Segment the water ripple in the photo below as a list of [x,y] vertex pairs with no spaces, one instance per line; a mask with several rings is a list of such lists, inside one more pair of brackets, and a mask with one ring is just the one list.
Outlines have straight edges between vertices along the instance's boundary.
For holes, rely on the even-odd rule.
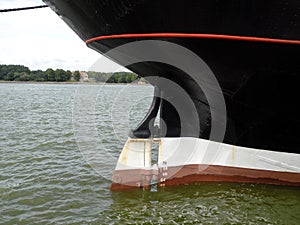
[[[77,85],[29,84],[0,84],[0,169],[0,223],[7,224],[300,224],[300,188],[242,184],[215,184],[211,183],[164,188],[156,192],[137,190],[110,193],[109,189],[110,181],[100,176],[93,169],[84,159],[78,147],[72,124],[72,111]],[[99,164],[102,173],[108,175],[114,170],[115,162],[124,143],[122,138],[126,137],[128,130],[128,121],[113,121],[118,124],[118,130],[113,131],[111,112],[114,100],[125,86],[107,85],[99,94],[96,106],[96,127],[100,144],[99,155],[103,154],[103,159]],[[127,98],[132,100],[132,109],[130,113],[129,124],[132,129],[143,117],[152,99],[136,102],[137,98]],[[152,93],[152,88],[141,86],[136,86],[130,89],[137,96],[145,94],[149,97]],[[123,112],[114,105],[116,113]],[[105,158],[108,154],[112,159]]]

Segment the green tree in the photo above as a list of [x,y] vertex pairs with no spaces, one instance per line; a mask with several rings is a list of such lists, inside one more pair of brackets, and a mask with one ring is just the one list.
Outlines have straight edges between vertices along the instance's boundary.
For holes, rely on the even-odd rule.
[[29,81],[31,77],[30,75],[25,72],[21,72],[23,73],[20,73],[20,75],[17,79],[15,78],[16,81]]
[[35,81],[40,82],[48,81],[48,78],[45,72],[41,70],[35,70],[37,71],[32,71],[31,76],[31,80]]
[[[30,72],[29,68],[21,65],[0,65],[0,80],[14,80],[14,73],[20,73],[24,72],[28,74],[30,73]],[[18,77],[18,74],[15,75]]]
[[66,72],[64,70],[60,69],[56,69],[55,72],[55,81],[63,81],[64,72]]
[[80,72],[79,71],[75,71],[73,75],[75,80],[78,81],[80,80]]
[[55,81],[55,73],[53,69],[49,68],[45,71],[46,77],[47,75],[47,80],[50,81]]
[[68,70],[66,71],[65,72],[64,81],[67,81],[71,79],[72,73],[72,72]]
[[[14,72],[14,80],[16,81],[20,78],[21,74],[20,72]],[[22,71],[22,73],[23,73],[23,72]]]
[[4,76],[4,80],[9,81],[13,81],[14,79],[14,72],[11,71],[9,72]]

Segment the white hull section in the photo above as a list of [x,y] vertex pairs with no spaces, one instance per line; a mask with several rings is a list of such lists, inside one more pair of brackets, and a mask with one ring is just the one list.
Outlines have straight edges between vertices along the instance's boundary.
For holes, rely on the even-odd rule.
[[[242,147],[219,143],[197,138],[181,137],[183,138],[136,139],[128,139],[119,158],[113,178],[113,186],[143,186],[147,186],[156,181],[160,184],[173,184],[186,182],[209,181],[219,181],[256,182],[255,179],[260,183],[266,183],[300,185],[300,154],[287,153]],[[152,149],[154,145],[158,145],[157,153]],[[155,157],[156,164],[153,163]],[[224,177],[223,181],[221,177]]]

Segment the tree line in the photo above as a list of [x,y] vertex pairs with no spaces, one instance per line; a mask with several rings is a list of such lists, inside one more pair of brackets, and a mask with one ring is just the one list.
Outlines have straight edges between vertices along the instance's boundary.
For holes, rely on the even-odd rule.
[[121,72],[109,73],[99,72],[89,71],[88,74],[89,78],[93,78],[96,82],[117,83],[130,83],[140,78],[134,73],[128,72]]
[[62,82],[70,80],[72,75],[71,71],[68,70],[66,71],[62,69],[58,69],[54,70],[50,68],[45,71],[41,70],[33,70],[31,71],[28,67],[21,65],[0,65],[0,80],[11,81],[28,81],[45,82],[49,81],[56,82]]
[[[68,70],[66,71],[62,69],[58,69],[54,70],[50,68],[44,71],[42,70],[31,70],[27,67],[22,65],[0,65],[0,80],[11,81],[24,81],[47,82],[47,81],[54,82],[63,82],[71,80],[72,77],[74,81],[78,81],[81,79],[80,72],[76,71],[72,72]],[[140,80],[140,77],[134,73],[130,72],[121,72],[109,73],[89,71],[87,73],[90,80],[94,80],[95,82],[118,83],[130,83],[137,80]]]

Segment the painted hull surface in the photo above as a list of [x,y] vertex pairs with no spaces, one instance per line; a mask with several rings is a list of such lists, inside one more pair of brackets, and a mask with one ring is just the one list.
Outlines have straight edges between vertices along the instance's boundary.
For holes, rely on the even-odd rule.
[[[280,185],[300,186],[300,170],[299,166],[300,158],[299,154],[286,153],[255,149],[247,148],[214,142],[196,138],[163,138],[151,140],[128,139],[118,161],[117,166],[112,181],[111,190],[119,190],[131,188],[151,188],[152,185],[169,186],[199,182],[234,182],[257,183]],[[157,154],[157,160],[154,165],[153,158],[153,149],[150,145],[154,143],[158,145]]]
[[[149,112],[139,126],[129,134],[131,138],[143,140],[155,137],[161,138],[162,143],[175,141],[179,139],[192,138],[200,142],[219,143],[219,146],[241,146],[234,150],[229,147],[224,147],[226,155],[216,147],[208,149],[215,158],[224,157],[227,161],[223,165],[216,161],[201,161],[202,148],[197,150],[194,156],[186,146],[178,148],[192,159],[172,164],[169,158],[166,162],[170,171],[179,171],[166,179],[166,184],[183,183],[187,181],[236,181],[299,185],[300,121],[300,114],[298,86],[300,82],[300,0],[255,0],[247,1],[227,0],[223,1],[213,0],[194,0],[190,1],[170,0],[104,0],[78,1],[60,0],[44,0],[77,34],[90,47],[103,54],[148,80],[156,89],[154,100]],[[199,64],[193,62],[191,57],[163,47],[165,44],[187,50],[200,59],[203,66],[198,70]],[[158,110],[161,123],[157,134],[150,129],[152,119],[157,116]],[[183,98],[186,93],[190,101],[182,101],[182,113],[171,101]],[[146,60],[151,52],[161,60]],[[141,165],[131,174],[139,174],[138,170],[142,170],[150,166]],[[180,59],[180,63],[175,65],[166,63],[175,58]],[[139,49],[144,42],[153,46],[145,50]],[[174,83],[173,88],[166,88],[165,79]],[[125,170],[117,166],[116,172],[122,177]],[[191,63],[185,71],[178,64]],[[234,156],[246,158],[242,160],[234,157],[232,164],[228,160]],[[207,71],[213,75],[213,79],[206,79]],[[122,50],[125,46],[131,46],[131,50]],[[216,130],[223,135],[212,135]],[[119,54],[111,54],[117,48]],[[130,59],[138,59],[133,63],[129,63]],[[171,148],[163,147],[166,151]],[[215,87],[211,81],[216,82]]]

